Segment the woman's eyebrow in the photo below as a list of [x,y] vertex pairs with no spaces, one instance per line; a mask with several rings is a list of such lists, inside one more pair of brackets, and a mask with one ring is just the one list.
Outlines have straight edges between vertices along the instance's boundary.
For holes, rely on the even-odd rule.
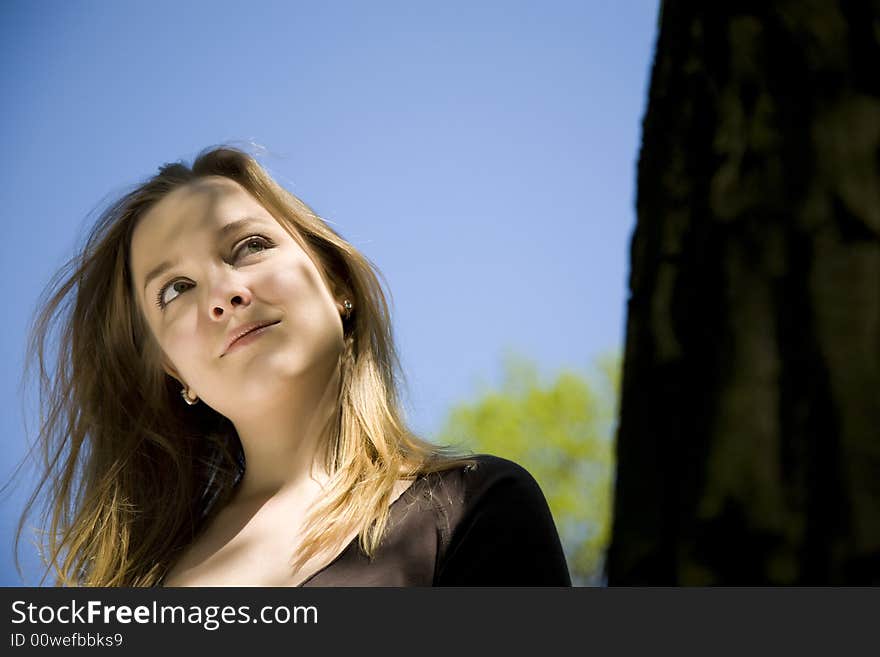
[[[220,242],[227,238],[228,235],[237,231],[241,228],[252,223],[265,224],[265,220],[252,217],[245,217],[226,224],[216,231],[215,236],[216,241]],[[143,290],[145,293],[149,284],[152,280],[177,264],[176,262],[165,260],[152,269],[147,275],[144,283]]]

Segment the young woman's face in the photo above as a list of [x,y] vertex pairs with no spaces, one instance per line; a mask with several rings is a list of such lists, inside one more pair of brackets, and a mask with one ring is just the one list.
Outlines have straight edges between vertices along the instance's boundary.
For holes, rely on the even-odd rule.
[[[333,369],[344,346],[341,315],[341,299],[335,300],[317,267],[303,249],[245,189],[230,179],[214,176],[192,182],[168,194],[141,218],[133,233],[131,247],[131,270],[138,302],[164,355],[166,372],[183,382],[210,407],[232,419],[284,400],[294,382],[301,381],[305,373]],[[254,323],[274,324],[228,346],[229,342]]]

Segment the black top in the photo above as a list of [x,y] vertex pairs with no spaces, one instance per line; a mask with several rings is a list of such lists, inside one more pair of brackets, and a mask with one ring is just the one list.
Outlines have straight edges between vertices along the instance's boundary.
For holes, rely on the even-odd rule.
[[531,474],[518,464],[496,456],[482,454],[471,457],[477,464],[421,475],[391,504],[384,537],[372,561],[361,551],[357,537],[332,561],[297,586],[304,587],[515,586],[540,586],[571,587],[571,579],[558,533],[543,493]]
[[313,587],[340,586],[571,586],[570,576],[557,530],[541,489],[529,472],[516,463],[499,457],[484,454],[474,456],[477,466],[464,466],[451,470],[419,476],[390,507],[387,529],[372,561],[360,550],[357,537],[331,562],[299,585]]

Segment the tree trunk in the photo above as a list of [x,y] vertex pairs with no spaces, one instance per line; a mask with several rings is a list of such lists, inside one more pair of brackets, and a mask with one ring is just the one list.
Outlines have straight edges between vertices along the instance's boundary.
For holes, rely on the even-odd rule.
[[608,585],[880,585],[880,73],[880,1],[794,0],[787,2],[663,2],[638,169],[637,225],[631,244],[630,292],[617,453],[618,470],[607,572]]

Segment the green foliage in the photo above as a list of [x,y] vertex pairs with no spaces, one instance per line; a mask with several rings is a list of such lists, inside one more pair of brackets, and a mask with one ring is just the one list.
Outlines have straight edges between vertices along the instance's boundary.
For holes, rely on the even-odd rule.
[[519,463],[532,474],[544,492],[560,534],[574,585],[599,584],[604,553],[609,543],[613,463],[613,439],[616,423],[620,376],[620,355],[607,353],[596,359],[595,368],[599,374],[593,381],[586,375],[564,369],[550,385],[541,385],[535,364],[509,351],[504,358],[504,379],[500,390],[483,389],[474,401],[461,403],[451,409],[436,442],[461,445],[477,452],[493,454]]

